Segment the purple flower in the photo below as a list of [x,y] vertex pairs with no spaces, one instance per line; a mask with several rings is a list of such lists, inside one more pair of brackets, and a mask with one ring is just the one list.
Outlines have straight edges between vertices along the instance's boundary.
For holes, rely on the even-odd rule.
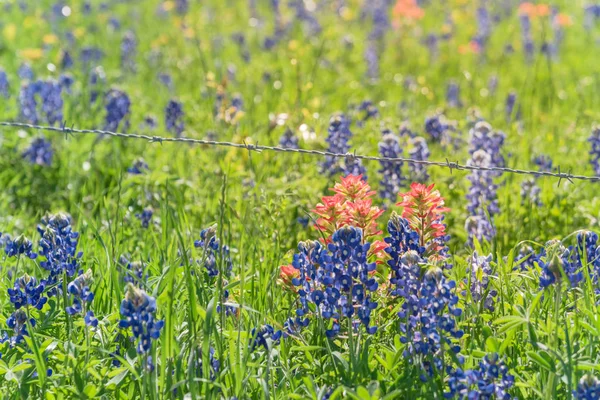
[[54,154],[51,143],[43,137],[39,137],[34,139],[31,143],[29,147],[22,153],[22,157],[31,163],[36,164],[42,166],[49,166],[52,164],[53,154]]

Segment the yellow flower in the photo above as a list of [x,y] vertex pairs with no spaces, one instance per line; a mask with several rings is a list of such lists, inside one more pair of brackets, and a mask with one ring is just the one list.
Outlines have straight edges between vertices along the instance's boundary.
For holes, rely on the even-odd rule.
[[14,24],[9,24],[4,27],[3,34],[5,38],[7,41],[11,41],[15,39],[16,35],[16,25]]
[[20,51],[20,56],[30,61],[35,61],[41,59],[43,55],[43,53],[42,49],[35,49],[31,48],[33,49],[24,49]]
[[43,38],[43,42],[46,44],[55,44],[58,42],[58,38],[56,35],[52,34],[46,34]]

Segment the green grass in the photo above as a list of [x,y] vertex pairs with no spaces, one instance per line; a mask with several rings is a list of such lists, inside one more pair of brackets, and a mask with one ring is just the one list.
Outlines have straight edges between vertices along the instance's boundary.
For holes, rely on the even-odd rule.
[[[69,317],[64,310],[67,296],[52,297],[42,311],[31,310],[38,322],[19,346],[0,345],[0,398],[151,398],[318,399],[331,387],[334,398],[442,398],[446,383],[442,374],[422,383],[419,368],[404,357],[397,314],[401,301],[382,295],[375,318],[379,332],[329,340],[316,320],[300,336],[283,339],[281,345],[250,352],[251,330],[268,323],[279,329],[294,312],[295,295],[278,283],[280,265],[289,263],[299,241],[320,238],[317,232],[298,223],[335,182],[319,172],[318,157],[171,143],[160,143],[0,128],[0,233],[29,236],[37,249],[39,220],[47,213],[68,212],[80,237],[81,269],[93,271],[95,298],[91,307],[100,321],[97,329],[86,328],[81,316]],[[160,1],[149,0],[111,5],[108,10],[82,15],[80,1],[74,1],[72,16],[50,23],[51,2],[43,0],[21,12],[16,4],[0,18],[0,63],[11,81],[11,99],[0,98],[0,120],[18,120],[19,64],[27,59],[25,49],[44,49],[41,58],[29,61],[38,77],[59,76],[47,69],[48,62],[59,66],[61,51],[68,48],[77,59],[79,48],[98,45],[106,54],[101,63],[107,77],[107,86],[127,91],[132,101],[131,131],[136,132],[146,114],[158,116],[159,126],[152,135],[171,136],[164,128],[163,109],[172,96],[184,102],[186,136],[205,139],[211,132],[218,140],[276,145],[285,128],[269,121],[279,113],[289,114],[285,125],[298,134],[303,123],[316,135],[299,139],[302,148],[325,149],[329,116],[369,98],[377,104],[381,115],[362,126],[352,125],[352,148],[361,154],[376,155],[382,126],[395,130],[404,121],[423,136],[423,120],[438,109],[457,122],[464,144],[457,150],[430,143],[431,160],[467,162],[469,118],[475,111],[508,136],[503,151],[509,167],[533,169],[532,157],[547,153],[562,170],[592,176],[587,140],[593,124],[600,116],[596,42],[600,28],[584,31],[582,2],[555,1],[562,11],[572,16],[574,24],[567,28],[558,60],[550,62],[539,52],[530,64],[524,62],[516,10],[495,26],[485,56],[458,53],[475,32],[474,16],[478,1],[431,2],[422,21],[386,34],[379,81],[367,80],[363,53],[371,22],[360,18],[360,2],[347,1],[349,13],[344,21],[327,4],[317,13],[324,32],[307,38],[297,24],[274,50],[264,51],[261,41],[274,30],[269,2],[257,2],[261,25],[252,28],[247,1],[194,1],[181,29],[182,18],[171,13],[159,20],[155,13]],[[597,230],[600,203],[596,198],[596,183],[540,178],[542,208],[520,200],[521,175],[502,175],[498,194],[501,212],[495,219],[497,235],[493,243],[481,243],[478,254],[493,254],[494,277],[490,283],[498,293],[493,313],[471,300],[471,292],[459,296],[463,314],[458,320],[466,335],[460,341],[466,369],[475,366],[486,353],[499,352],[516,382],[510,393],[517,398],[569,398],[583,374],[599,370],[600,327],[597,286],[590,278],[573,290],[565,284],[539,291],[539,270],[512,271],[520,242],[542,245],[554,237],[574,245],[572,233],[582,229]],[[158,301],[158,316],[166,323],[151,353],[157,369],[149,373],[119,324],[126,272],[118,259],[124,254],[147,265],[148,280],[143,288]],[[453,268],[445,273],[460,285],[467,276],[466,217],[467,172],[431,167],[431,178],[452,210],[447,217]],[[88,71],[76,60],[73,93],[64,96],[66,124],[81,128],[102,128],[104,115],[101,102],[89,107]],[[198,264],[203,252],[193,247],[202,229],[217,223],[220,242],[230,247],[234,273],[230,279],[210,278]],[[2,256],[0,275],[0,331],[12,334],[5,321],[15,311],[6,292],[24,272],[39,279],[47,275],[36,260]],[[219,85],[224,85],[227,100],[238,92],[244,100],[244,114],[235,125],[214,118],[213,109]],[[55,152],[51,167],[31,165],[20,154],[38,134],[50,139]],[[137,73],[121,72],[119,46],[123,31],[134,30],[138,38]],[[432,60],[422,42],[428,32],[439,32],[450,11],[456,23],[453,39],[440,44],[438,59]],[[505,121],[504,98],[515,89],[524,116],[520,124]],[[446,108],[445,89],[450,79],[459,81],[465,109]],[[244,31],[252,60],[246,64],[230,35]],[[217,307],[226,289],[240,312],[233,318]],[[138,156],[148,161],[150,172],[135,176],[125,171]],[[135,215],[148,206],[154,209],[154,222],[144,230]],[[379,164],[365,161],[371,186],[379,189]],[[549,34],[550,25],[534,21],[533,33],[536,44]],[[173,93],[156,80],[160,71],[173,75]],[[212,379],[209,356],[211,347],[221,366]],[[500,79],[495,95],[484,92],[492,75]],[[123,26],[115,31],[106,28],[109,17],[116,17]],[[120,367],[113,366],[111,353],[121,344]],[[396,207],[392,205],[380,219],[382,229]],[[44,36],[55,33],[58,42],[44,46]],[[63,38],[69,30],[78,37],[72,46]],[[283,19],[293,19],[293,11],[283,4]],[[236,66],[236,80],[228,79],[227,66]],[[507,56],[502,49],[510,42],[517,52]],[[405,88],[405,77],[415,77],[415,87]],[[345,35],[352,37],[353,48],[342,45]],[[148,60],[151,51],[161,51],[158,61]]]

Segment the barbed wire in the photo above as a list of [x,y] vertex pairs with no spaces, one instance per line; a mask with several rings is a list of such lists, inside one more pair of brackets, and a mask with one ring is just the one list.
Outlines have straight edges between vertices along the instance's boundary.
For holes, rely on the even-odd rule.
[[65,121],[60,127],[47,126],[16,122],[0,121],[0,126],[51,131],[67,134],[77,133],[84,134],[104,135],[114,137],[130,139],[141,139],[153,143],[163,143],[168,142],[239,148],[258,152],[267,151],[313,155],[315,156],[366,160],[375,161],[396,162],[448,168],[451,174],[453,170],[485,171],[493,171],[507,173],[558,178],[558,186],[565,179],[573,184],[573,180],[593,181],[600,181],[600,177],[573,174],[569,172],[561,172],[561,168],[557,165],[557,172],[543,171],[538,171],[491,166],[489,167],[461,164],[456,161],[451,161],[447,158],[443,161],[418,160],[409,158],[397,157],[385,157],[364,155],[353,153],[336,153],[325,151],[296,148],[290,148],[245,143],[239,143],[180,137],[172,137],[154,136],[142,134],[124,133],[93,129],[77,129],[73,127],[68,127]]

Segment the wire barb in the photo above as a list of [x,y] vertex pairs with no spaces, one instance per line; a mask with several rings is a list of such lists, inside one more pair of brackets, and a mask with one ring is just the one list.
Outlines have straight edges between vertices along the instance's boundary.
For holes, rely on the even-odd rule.
[[305,149],[295,149],[255,144],[249,144],[245,141],[238,143],[181,137],[172,137],[152,136],[141,134],[130,134],[100,130],[68,128],[65,120],[60,127],[36,125],[25,123],[4,121],[0,121],[0,126],[38,130],[52,131],[71,135],[75,133],[84,134],[90,134],[130,139],[139,139],[154,143],[162,143],[167,142],[226,147],[241,148],[251,152],[271,151],[276,152],[304,154],[323,157],[329,157],[401,163],[405,163],[448,168],[452,174],[453,170],[468,170],[497,171],[497,172],[558,178],[558,186],[564,179],[572,183],[576,180],[595,182],[600,181],[600,176],[573,175],[570,169],[568,173],[562,173],[558,165],[557,172],[524,170],[505,167],[484,167],[459,164],[458,161],[452,162],[447,158],[443,161],[416,160],[412,158],[368,156],[350,152],[343,154],[317,150]]

